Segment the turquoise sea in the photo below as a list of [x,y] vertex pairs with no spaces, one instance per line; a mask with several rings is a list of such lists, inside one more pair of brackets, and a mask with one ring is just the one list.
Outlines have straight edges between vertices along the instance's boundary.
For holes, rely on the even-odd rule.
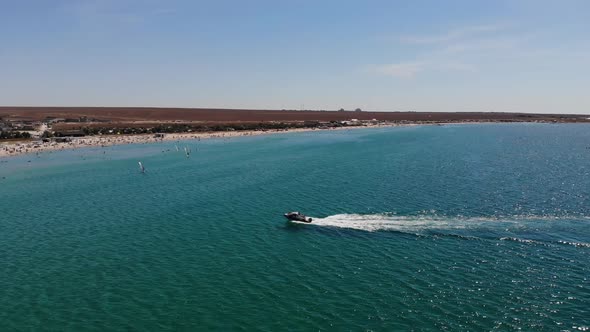
[[[94,148],[0,159],[0,331],[253,331],[441,331],[585,331],[590,330],[590,125],[487,124],[405,127],[316,132]],[[315,218],[308,226],[288,223],[281,214],[295,210]],[[138,160],[146,166],[147,174],[139,173]],[[189,159],[182,152],[185,146],[193,150]]]

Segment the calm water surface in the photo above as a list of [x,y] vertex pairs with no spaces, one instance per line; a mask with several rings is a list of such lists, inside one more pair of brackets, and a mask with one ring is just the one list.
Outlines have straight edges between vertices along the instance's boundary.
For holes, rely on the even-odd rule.
[[[3,330],[199,330],[352,330],[421,330],[580,331],[590,326],[590,125],[454,125],[300,133],[222,140],[172,142],[48,153],[0,160],[0,320]],[[288,224],[281,214],[296,209],[316,218],[311,225]],[[175,149],[175,145],[193,150],[189,159]],[[138,160],[147,167],[147,174],[138,173]]]

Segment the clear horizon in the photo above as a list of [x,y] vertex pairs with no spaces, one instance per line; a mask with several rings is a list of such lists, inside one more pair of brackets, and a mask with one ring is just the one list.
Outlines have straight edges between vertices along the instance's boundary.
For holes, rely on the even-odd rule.
[[0,104],[10,106],[88,106],[335,110],[360,108],[367,111],[516,112],[590,114],[590,95],[585,91],[590,84],[590,24],[587,18],[590,2],[579,0],[557,1],[507,0],[490,3],[467,1],[347,1],[299,2],[253,1],[248,3],[227,1],[144,1],[134,0],[25,2],[0,4],[0,30],[10,33],[0,34]]

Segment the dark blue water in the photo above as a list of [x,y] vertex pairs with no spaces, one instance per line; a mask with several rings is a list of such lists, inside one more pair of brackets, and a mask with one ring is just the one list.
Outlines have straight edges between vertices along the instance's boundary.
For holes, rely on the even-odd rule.
[[[477,330],[579,331],[590,327],[590,125],[512,124],[433,126],[303,133],[181,143],[194,151],[188,159],[170,143],[89,149],[3,159],[0,165],[0,319],[5,330],[365,330]],[[288,224],[281,214],[296,209],[315,218],[311,225]],[[140,159],[149,171],[140,175],[137,163]]]

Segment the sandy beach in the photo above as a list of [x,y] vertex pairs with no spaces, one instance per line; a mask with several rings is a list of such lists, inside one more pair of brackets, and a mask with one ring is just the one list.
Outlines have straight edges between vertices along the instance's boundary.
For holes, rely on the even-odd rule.
[[217,138],[228,138],[246,136],[254,136],[287,133],[326,130],[341,130],[384,127],[403,126],[399,124],[375,125],[348,127],[341,127],[325,129],[309,128],[302,128],[279,130],[253,131],[234,131],[166,134],[162,137],[157,137],[153,134],[137,135],[110,135],[79,137],[74,137],[68,142],[42,142],[38,141],[16,142],[0,142],[0,158],[15,156],[26,154],[36,154],[50,151],[69,150],[80,148],[95,147],[103,147],[116,145],[153,143],[165,141],[194,140]]

